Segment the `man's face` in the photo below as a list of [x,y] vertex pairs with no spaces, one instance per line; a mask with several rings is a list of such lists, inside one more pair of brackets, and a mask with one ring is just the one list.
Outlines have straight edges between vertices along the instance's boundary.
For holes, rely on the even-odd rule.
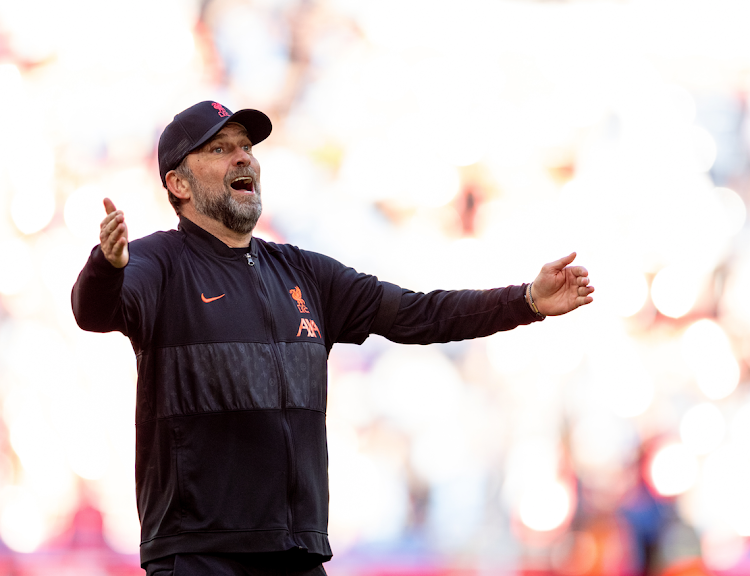
[[220,222],[229,229],[242,234],[252,232],[261,214],[262,209],[260,193],[260,165],[252,154],[252,145],[243,126],[231,123],[225,126],[206,144],[186,157],[186,165],[189,170],[186,176],[191,186],[195,208],[200,213]]

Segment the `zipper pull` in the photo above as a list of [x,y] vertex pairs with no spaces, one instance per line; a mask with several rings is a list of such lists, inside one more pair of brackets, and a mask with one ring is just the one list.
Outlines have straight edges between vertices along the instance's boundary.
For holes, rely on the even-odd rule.
[[248,262],[249,267],[250,266],[254,266],[254,262],[250,253],[246,253],[245,256]]

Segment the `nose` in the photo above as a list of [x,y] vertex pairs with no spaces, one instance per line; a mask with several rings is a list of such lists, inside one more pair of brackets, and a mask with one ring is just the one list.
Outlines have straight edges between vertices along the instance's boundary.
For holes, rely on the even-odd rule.
[[246,166],[251,164],[253,157],[251,153],[246,151],[242,148],[238,148],[238,153],[235,160],[235,164],[238,166]]

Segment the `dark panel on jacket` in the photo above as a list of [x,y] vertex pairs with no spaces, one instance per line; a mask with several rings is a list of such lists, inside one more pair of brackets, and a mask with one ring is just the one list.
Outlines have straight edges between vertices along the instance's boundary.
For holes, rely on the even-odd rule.
[[310,531],[327,534],[328,510],[328,478],[327,471],[328,461],[325,431],[325,414],[308,410],[290,409],[287,414],[292,431],[297,459],[296,465],[295,492],[292,501],[295,532]]
[[327,353],[322,342],[316,343],[301,342],[297,343],[279,343],[279,349],[281,353],[287,387],[287,396],[286,407],[306,408],[325,412],[326,407],[327,389]]
[[[141,489],[139,507],[142,520],[142,540],[147,541],[153,538],[174,535],[184,531],[223,531],[286,530],[286,491],[277,489],[287,483],[286,458],[279,458],[279,451],[285,444],[280,410],[225,413],[172,418],[140,425],[137,433],[138,448],[142,456],[152,435],[158,435],[164,446],[171,446],[171,458],[147,459],[164,469],[139,470],[137,481]],[[155,485],[158,478],[170,478],[168,486]],[[147,501],[145,494],[152,494]]]
[[[178,449],[178,468],[180,472],[181,492],[186,508],[181,526],[182,530],[272,530],[286,527],[286,492],[276,488],[287,483],[286,463],[278,456],[285,443],[281,425],[280,411],[255,411],[173,419],[180,442]],[[215,513],[221,509],[221,516]]]
[[[228,342],[219,344],[200,344],[162,348],[145,355],[141,365],[148,359],[155,367],[148,371],[158,384],[140,392],[150,395],[150,405],[158,407],[158,412],[149,417],[164,417],[177,415],[236,410],[281,408],[279,377],[269,344]],[[147,418],[146,414],[139,414],[139,421]]]
[[174,450],[174,433],[171,427],[152,421],[136,426],[136,492],[138,509],[141,525],[141,542],[148,541],[162,534],[175,534],[180,530],[181,508],[177,471],[176,454]]

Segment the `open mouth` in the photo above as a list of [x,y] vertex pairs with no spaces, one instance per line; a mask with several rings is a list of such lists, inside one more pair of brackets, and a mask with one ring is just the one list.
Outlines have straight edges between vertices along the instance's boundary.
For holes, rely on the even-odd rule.
[[242,176],[234,179],[230,184],[233,189],[240,191],[250,192],[254,192],[254,178],[246,176]]

